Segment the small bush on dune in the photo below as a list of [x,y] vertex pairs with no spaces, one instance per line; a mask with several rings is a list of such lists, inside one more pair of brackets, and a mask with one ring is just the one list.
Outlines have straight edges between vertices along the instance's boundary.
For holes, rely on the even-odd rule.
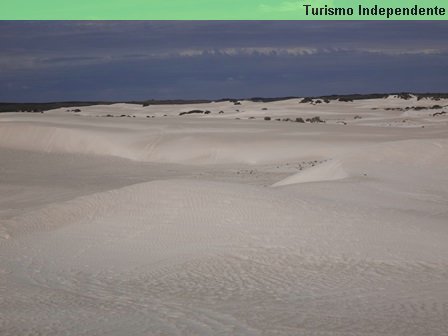
[[338,101],[343,102],[353,102],[353,99],[342,97],[338,99],[340,100]]
[[412,95],[408,93],[399,93],[398,95],[397,93],[397,98],[398,98],[402,99],[407,100],[412,98]]
[[446,114],[448,113],[445,111],[441,111],[443,112],[437,112],[431,115],[433,116],[433,117]]
[[190,114],[202,114],[205,112],[201,110],[190,110],[192,111],[183,112],[179,113],[179,116]]
[[306,119],[307,122],[314,123],[323,123],[324,121],[319,118],[321,117],[317,116],[314,116],[316,117]]
[[314,100],[310,97],[306,97],[304,98],[299,102],[302,103],[312,103],[313,101]]

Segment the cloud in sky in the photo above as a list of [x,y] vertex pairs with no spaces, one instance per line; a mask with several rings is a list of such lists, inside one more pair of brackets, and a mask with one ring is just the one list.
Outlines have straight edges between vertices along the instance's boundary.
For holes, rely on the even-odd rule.
[[446,41],[448,26],[447,22],[385,22],[349,21],[345,22],[295,21],[186,21],[182,22],[134,21],[81,21],[0,22],[0,75],[4,79],[0,84],[0,101],[32,101],[86,99],[106,99],[111,100],[161,98],[215,98],[233,96],[263,96],[312,95],[339,93],[385,91],[447,91],[447,82],[443,74],[448,73],[448,48]]

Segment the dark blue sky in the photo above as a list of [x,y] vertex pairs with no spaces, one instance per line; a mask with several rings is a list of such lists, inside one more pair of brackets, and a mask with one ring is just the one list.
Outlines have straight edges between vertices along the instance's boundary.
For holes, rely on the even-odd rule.
[[409,91],[418,92],[448,92],[448,22],[374,21],[352,22],[284,21],[177,21],[173,22],[151,21],[112,22],[66,21],[58,22],[2,21],[0,27],[0,101],[117,100],[172,99],[274,96],[302,96],[330,94]]

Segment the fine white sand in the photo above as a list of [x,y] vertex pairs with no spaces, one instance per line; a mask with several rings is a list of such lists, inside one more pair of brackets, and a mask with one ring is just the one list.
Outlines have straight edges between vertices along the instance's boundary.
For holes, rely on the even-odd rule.
[[[39,113],[0,113],[0,335],[416,335],[447,335],[448,325],[448,100],[390,98],[311,104],[295,99],[269,103],[241,102],[241,106],[228,102],[191,105],[142,106],[122,104],[107,106],[80,107],[81,112],[61,109]],[[310,118],[318,115],[326,123],[299,123],[283,119]],[[208,110],[210,114],[178,114],[195,109]]]

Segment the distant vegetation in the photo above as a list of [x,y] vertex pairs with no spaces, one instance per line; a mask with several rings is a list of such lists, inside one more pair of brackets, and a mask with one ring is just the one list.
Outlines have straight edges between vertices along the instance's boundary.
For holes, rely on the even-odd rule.
[[179,116],[191,114],[210,114],[210,111],[206,110],[208,111],[198,110],[192,110],[188,111],[179,113]]
[[306,119],[307,122],[314,123],[322,123],[326,122],[324,121],[318,116],[315,116],[317,117],[314,117]]
[[[432,106],[414,106],[402,108],[394,107],[388,107],[384,108],[384,110],[389,111],[406,111],[413,110],[418,111],[430,109],[441,109],[445,106],[438,105],[434,105]],[[373,108],[372,109],[376,110],[379,108]]]
[[50,102],[48,103],[0,103],[0,112],[40,112],[49,110],[53,109],[64,108],[78,107],[82,106],[103,105],[108,105],[115,104],[112,102]]
[[209,103],[212,101],[210,100],[145,100],[147,101],[139,102],[133,102],[136,104],[140,104],[144,107],[152,105],[175,105],[196,104]]
[[[0,102],[0,112],[40,112],[60,108],[66,108],[99,105],[109,105],[117,103],[121,103],[138,104],[143,106],[162,105],[200,104],[215,102],[222,102],[227,101],[232,102],[236,105],[240,105],[242,101],[262,102],[266,103],[291,99],[297,99],[300,97],[290,97],[284,97],[264,98],[258,97],[243,99],[226,98],[218,100],[155,100],[155,99],[140,101],[122,101],[118,102],[98,101],[78,101],[58,102],[36,103],[16,103]],[[301,103],[309,103],[313,104],[324,103],[328,103],[332,101],[350,102],[358,100],[386,98],[390,95],[394,95],[402,99],[410,99],[413,95],[417,97],[417,100],[428,98],[433,100],[448,99],[448,93],[408,93],[384,93],[362,94],[334,95],[311,97],[302,98]]]
[[[282,118],[276,118],[275,121],[294,122],[303,123],[307,122],[308,123],[324,123],[326,122],[319,117],[320,116],[314,116],[316,117],[308,118],[305,121],[302,117],[298,117],[294,119],[289,118],[285,118],[281,119]],[[270,116],[266,116],[265,115],[264,120],[268,121],[272,119]],[[249,119],[255,119],[255,117],[249,117]]]
[[433,117],[441,115],[444,115],[448,113],[445,111],[441,111],[443,112],[437,112],[432,114]]
[[54,109],[63,108],[80,107],[84,106],[105,105],[110,105],[118,103],[124,103],[140,105],[144,106],[155,105],[165,105],[172,104],[174,105],[189,104],[210,103],[210,100],[150,100],[146,101],[122,101],[118,102],[98,101],[80,101],[58,102],[36,103],[10,103],[0,102],[0,112],[41,112]]
[[271,98],[253,97],[255,98],[243,99],[240,100],[247,100],[253,102],[261,102],[265,103],[272,102],[280,101],[292,99],[296,99],[299,97],[279,97]]
[[362,94],[334,95],[323,96],[315,97],[306,97],[302,99],[301,103],[316,103],[315,99],[323,99],[327,103],[332,100],[336,101],[337,100],[343,102],[352,102],[358,100],[375,99],[379,99],[386,98],[390,96],[396,96],[399,98],[407,100],[413,97],[411,96],[416,96],[418,101],[425,98],[430,98],[434,100],[447,99],[448,97],[448,93],[405,93],[384,93]]
[[300,102],[301,103],[311,103],[313,102],[313,98],[311,97],[307,97],[303,98]]

